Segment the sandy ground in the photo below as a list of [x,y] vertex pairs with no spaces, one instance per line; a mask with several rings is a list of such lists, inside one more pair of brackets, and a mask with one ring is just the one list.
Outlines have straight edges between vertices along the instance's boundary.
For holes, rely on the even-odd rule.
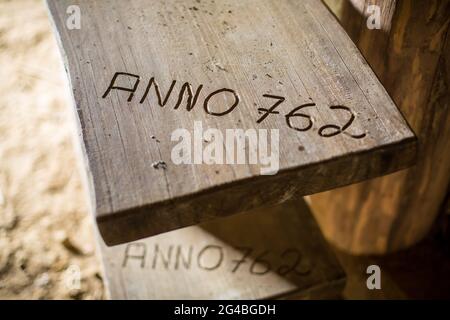
[[35,0],[18,0],[10,1],[0,0],[0,295],[0,299],[97,299],[105,297],[99,261],[96,256],[92,222],[88,213],[72,142],[71,102],[66,90],[60,56],[43,1]]

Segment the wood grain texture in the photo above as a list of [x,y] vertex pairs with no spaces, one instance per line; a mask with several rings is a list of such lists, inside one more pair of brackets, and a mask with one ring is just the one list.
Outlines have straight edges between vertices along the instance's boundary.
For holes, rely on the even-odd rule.
[[102,251],[108,288],[111,299],[257,299],[280,298],[338,298],[345,285],[345,275],[336,258],[325,242],[310,211],[302,199],[294,202],[290,201],[280,205],[230,217],[218,219],[207,223],[182,229],[123,245],[111,247],[102,246]]
[[[448,35],[450,19],[450,1],[368,1],[352,0],[345,3],[341,22],[358,46],[412,127],[419,140],[418,161],[416,165],[407,170],[388,176],[312,196],[311,201],[312,208],[327,239],[348,252],[359,254],[382,254],[408,247],[422,239],[429,231],[443,203],[448,187],[450,176],[450,114],[449,110],[450,56]],[[364,13],[369,4],[378,4],[384,10],[381,30],[370,30],[365,27],[366,20],[359,12]]]
[[[65,57],[79,120],[80,136],[86,154],[85,167],[90,182],[93,207],[101,234],[108,244],[123,243],[214,218],[284,201],[292,197],[315,193],[395,171],[411,165],[415,157],[415,137],[386,92],[345,32],[320,1],[263,0],[192,1],[49,1],[49,6]],[[171,160],[171,152],[176,143],[169,139],[174,130],[182,128],[192,133],[195,121],[201,121],[203,128],[232,129],[279,129],[279,173],[271,176],[260,174],[261,164],[222,165],[190,164],[175,165]],[[69,30],[66,25],[68,5],[79,5],[81,12],[81,29]],[[181,104],[177,104],[182,86],[187,81],[194,93],[201,85],[196,105],[188,112],[186,105],[188,100],[186,91]],[[285,101],[275,109],[280,114],[269,114],[262,122],[257,108],[269,108],[277,101],[266,94],[284,97]],[[107,91],[116,72],[125,72],[136,76],[119,75],[114,84],[131,89],[139,80],[134,94],[114,89]],[[287,118],[299,105],[315,103],[302,113],[308,116]],[[157,82],[162,98],[158,101],[154,85],[145,93],[151,78]],[[212,114],[226,111],[237,98],[240,102],[233,111],[222,116]],[[209,94],[221,89],[233,90],[215,96],[207,103]],[[339,134],[328,137],[322,135],[333,130],[338,127]],[[154,168],[162,160],[168,168]],[[354,120],[349,127],[345,125],[353,115]],[[337,104],[349,109],[333,109]],[[173,83],[173,92],[165,98]]]

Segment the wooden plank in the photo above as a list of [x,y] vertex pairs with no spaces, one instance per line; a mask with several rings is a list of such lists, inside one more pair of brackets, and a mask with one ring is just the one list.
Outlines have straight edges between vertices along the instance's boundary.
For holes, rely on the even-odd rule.
[[257,211],[220,219],[197,226],[193,226],[123,245],[111,247],[101,245],[108,289],[112,299],[256,299],[296,297],[301,298],[338,298],[345,284],[345,275],[336,258],[325,242],[309,210],[303,200],[299,200]]
[[[108,244],[118,244],[201,222],[210,219],[284,201],[289,198],[323,191],[395,171],[411,165],[415,156],[415,137],[390,98],[349,38],[320,1],[257,0],[196,1],[105,1],[87,2],[48,0],[49,6],[65,57],[79,120],[79,135],[85,150],[85,166],[91,190],[92,202],[101,234]],[[267,165],[258,160],[256,164],[174,164],[172,154],[179,142],[170,140],[175,130],[184,129],[193,135],[195,125],[219,130],[224,135],[227,129],[266,129],[279,134],[279,145],[271,134],[268,144],[279,166],[274,175],[261,174]],[[81,13],[81,29],[68,29],[65,24],[70,15],[66,13],[68,5],[78,5]],[[198,89],[196,105],[188,112],[188,88],[192,89],[191,104]],[[200,137],[198,145],[211,146],[213,141]],[[191,152],[194,158],[203,154],[201,148]],[[162,99],[157,99],[154,80],[158,85]],[[125,87],[136,92],[125,91],[110,87]],[[270,114],[260,109],[273,109]]]
[[[344,2],[342,22],[348,32],[352,34],[356,43],[412,127],[419,140],[419,149],[416,165],[407,170],[395,174],[313,196],[311,202],[313,210],[325,235],[333,244],[346,251],[355,254],[383,254],[406,248],[420,241],[430,230],[444,203],[450,179],[450,93],[448,89],[450,81],[450,46],[449,37],[450,15],[450,1],[409,1],[354,0]],[[366,18],[357,13],[354,8],[363,8],[362,12],[366,12],[368,5],[379,5],[381,12],[381,30],[370,30],[366,28]],[[344,224],[340,223],[345,219],[348,223]]]

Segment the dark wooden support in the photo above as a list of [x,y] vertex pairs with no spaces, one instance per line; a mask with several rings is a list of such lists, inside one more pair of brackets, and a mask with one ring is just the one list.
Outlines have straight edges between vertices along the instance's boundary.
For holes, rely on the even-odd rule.
[[[327,239],[344,250],[359,254],[381,254],[407,247],[419,241],[427,234],[441,207],[445,197],[450,175],[450,114],[449,109],[450,57],[448,37],[450,9],[450,1],[375,1],[354,0],[345,2],[341,13],[337,13],[344,28],[355,42],[419,138],[419,148],[417,165],[407,170],[347,187],[311,196],[313,210]],[[362,14],[370,4],[377,4],[381,7],[382,26],[381,30],[369,30],[366,26],[366,18]]]

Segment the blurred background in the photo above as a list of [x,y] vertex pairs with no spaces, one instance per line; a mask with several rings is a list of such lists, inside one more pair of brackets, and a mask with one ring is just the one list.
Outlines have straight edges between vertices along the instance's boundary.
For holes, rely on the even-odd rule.
[[[37,0],[18,0],[10,1],[0,0],[0,220],[0,299],[53,299],[98,299],[104,296],[99,260],[96,256],[91,219],[88,214],[72,145],[72,112],[60,55],[50,24],[44,2]],[[71,265],[81,270],[81,285],[79,290],[70,290],[66,283],[70,278]]]

